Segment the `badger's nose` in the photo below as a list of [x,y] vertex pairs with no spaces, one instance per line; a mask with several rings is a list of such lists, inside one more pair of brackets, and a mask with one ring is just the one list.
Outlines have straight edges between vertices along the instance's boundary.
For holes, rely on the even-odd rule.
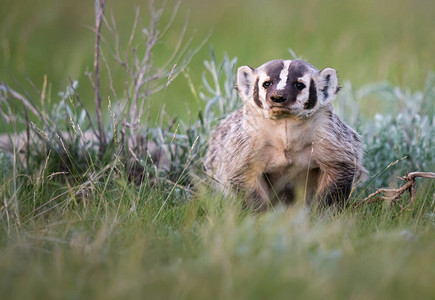
[[276,103],[281,103],[286,101],[287,100],[284,96],[280,95],[272,95],[270,98],[270,100]]

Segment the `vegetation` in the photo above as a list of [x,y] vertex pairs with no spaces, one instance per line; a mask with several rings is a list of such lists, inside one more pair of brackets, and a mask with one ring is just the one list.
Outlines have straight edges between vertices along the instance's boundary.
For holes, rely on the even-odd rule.
[[[111,57],[95,42],[95,54],[100,50],[101,58],[93,61],[105,66],[108,72],[97,85],[98,67],[88,72],[95,94],[82,96],[77,81],[72,80],[56,99],[45,78],[41,91],[33,93],[2,83],[0,87],[0,104],[3,121],[14,129],[0,152],[0,287],[4,299],[43,298],[69,298],[256,299],[320,298],[357,299],[432,299],[435,294],[432,280],[435,276],[435,183],[429,179],[418,178],[416,200],[405,212],[387,201],[348,208],[340,212],[300,206],[278,207],[264,213],[256,213],[242,208],[242,199],[234,199],[213,193],[206,188],[207,179],[202,172],[201,162],[210,132],[217,122],[240,105],[233,84],[237,59],[226,56],[220,61],[211,50],[200,84],[187,75],[190,91],[201,110],[178,119],[170,116],[163,107],[159,111],[159,117],[152,121],[151,99],[165,94],[175,77],[183,72],[197,50],[181,35],[179,53],[164,59],[154,57],[159,41],[170,34],[166,30],[178,8],[177,5],[166,20],[159,9],[151,5],[149,23],[142,28],[140,18],[134,22],[138,26],[124,43],[119,43],[116,22],[101,18],[101,24],[113,39]],[[337,112],[362,134],[366,147],[365,164],[370,173],[370,178],[353,192],[349,201],[357,203],[380,187],[403,184],[396,178],[412,171],[434,171],[435,127],[434,118],[435,78],[431,73],[418,90],[385,83],[367,84],[357,88],[345,81],[336,104]],[[124,69],[123,88],[117,87],[110,75],[117,66]],[[107,96],[107,110],[97,104],[88,110],[90,99],[97,100],[99,92]],[[102,1],[95,1],[100,5],[96,15],[96,29],[103,12]],[[145,32],[142,42],[138,42],[135,32]],[[410,197],[404,194],[398,204],[406,204]],[[369,113],[375,103],[378,112],[374,117]]]

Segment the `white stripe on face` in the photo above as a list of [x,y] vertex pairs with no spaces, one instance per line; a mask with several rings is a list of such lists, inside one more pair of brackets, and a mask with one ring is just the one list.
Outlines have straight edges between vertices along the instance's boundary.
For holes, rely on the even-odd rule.
[[284,63],[283,69],[281,70],[280,77],[279,75],[280,80],[277,86],[277,90],[281,90],[285,88],[287,81],[288,74],[289,70],[289,65],[290,67],[291,60],[285,60]]

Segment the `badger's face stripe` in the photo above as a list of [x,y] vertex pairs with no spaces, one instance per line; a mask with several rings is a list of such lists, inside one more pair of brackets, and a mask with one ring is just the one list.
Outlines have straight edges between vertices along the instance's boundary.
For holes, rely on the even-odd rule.
[[263,108],[263,106],[262,102],[259,97],[259,78],[257,77],[255,82],[254,85],[253,95],[253,99],[256,105],[260,107],[261,108]]
[[326,68],[320,71],[310,64],[301,60],[274,60],[267,62],[255,69],[245,66],[239,67],[237,74],[237,91],[244,102],[254,108],[266,118],[274,119],[285,118],[289,116],[300,118],[308,118],[315,114],[317,110],[328,105],[334,101],[335,96],[338,84],[336,72],[333,68]]
[[262,85],[266,79],[272,82],[274,86],[274,89],[276,89],[276,85],[279,83],[280,79],[280,75],[283,70],[284,66],[284,61],[282,60],[276,60],[269,62],[266,64],[261,68],[259,73],[260,77],[260,85]]
[[277,90],[281,90],[284,89],[287,83],[287,80],[289,72],[289,68],[291,61],[292,60],[285,60],[283,63],[283,67],[280,73],[279,78],[279,82],[276,88]]
[[302,61],[298,60],[293,60],[290,64],[288,69],[288,73],[287,80],[282,90],[280,90],[280,93],[285,93],[290,103],[294,103],[297,100],[298,96],[304,92],[304,90],[300,90],[296,88],[294,84],[300,80],[303,76],[307,74],[309,70],[306,63]]
[[290,65],[290,76],[288,76],[287,82],[287,86],[289,87],[293,87],[293,84],[300,78],[307,74],[309,70],[306,62],[299,60],[294,60]]
[[309,109],[311,109],[316,105],[317,101],[317,91],[315,83],[313,79],[312,78],[310,82],[309,93],[309,97],[308,101],[304,104],[304,108],[308,110]]

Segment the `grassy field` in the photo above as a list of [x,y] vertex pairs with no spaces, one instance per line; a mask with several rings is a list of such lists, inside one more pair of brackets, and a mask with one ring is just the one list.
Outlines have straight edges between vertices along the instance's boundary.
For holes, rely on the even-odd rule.
[[[431,198],[430,193],[420,192],[414,211],[393,221],[390,207],[363,208],[356,211],[347,211],[337,215],[310,213],[299,207],[288,209],[279,208],[262,215],[248,213],[240,209],[239,203],[204,194],[186,203],[172,196],[171,205],[158,213],[166,193],[146,191],[146,186],[140,192],[123,178],[115,176],[111,181],[102,201],[91,201],[85,205],[62,202],[63,209],[57,209],[40,217],[23,217],[21,226],[12,228],[9,234],[3,234],[1,242],[0,283],[4,299],[40,298],[45,299],[72,298],[105,299],[290,299],[432,299],[434,295],[433,279],[435,275],[434,252],[434,215],[427,215],[435,208],[426,199]],[[92,198],[99,198],[101,194],[94,192]]]
[[[338,70],[342,88],[335,106],[337,113],[361,134],[365,145],[365,164],[370,178],[352,192],[349,203],[360,201],[379,188],[404,184],[397,177],[413,171],[435,172],[435,64],[434,1],[428,1],[213,1],[186,0],[181,5],[170,31],[154,46],[152,66],[146,75],[166,74],[142,88],[138,99],[151,107],[139,118],[141,126],[132,121],[138,110],[133,107],[137,80],[125,79],[125,72],[112,56],[114,38],[107,26],[103,26],[101,89],[106,141],[102,143],[87,135],[96,124],[93,89],[85,73],[86,69],[93,73],[94,36],[90,27],[95,25],[92,1],[2,1],[0,14],[0,83],[0,104],[3,114],[0,132],[18,133],[28,128],[19,139],[11,138],[9,149],[0,149],[0,290],[2,299],[301,299],[435,299],[435,180],[418,178],[415,202],[402,212],[398,204],[407,205],[410,195],[404,194],[396,205],[388,201],[347,208],[340,212],[304,207],[299,203],[291,207],[276,207],[262,214],[243,209],[242,201],[213,193],[205,187],[201,164],[210,131],[221,118],[241,104],[233,88],[235,68],[243,64],[256,66],[269,59],[291,57],[288,48],[320,68],[330,66]],[[134,18],[134,5],[139,5],[144,18],[138,21],[138,35],[132,39],[139,48],[128,53],[128,64],[146,53],[141,33],[150,31],[148,5],[140,1],[108,1],[106,16],[115,15],[121,45],[127,45]],[[185,43],[194,34],[191,50],[210,37],[183,70],[183,58],[191,59],[187,52],[174,69],[170,63],[164,73],[161,68],[176,45],[189,10]],[[170,18],[174,2],[170,0],[162,16],[162,27]],[[23,105],[23,97],[35,105]],[[161,85],[163,90],[154,93],[153,88]],[[132,67],[136,79],[141,73]]]

